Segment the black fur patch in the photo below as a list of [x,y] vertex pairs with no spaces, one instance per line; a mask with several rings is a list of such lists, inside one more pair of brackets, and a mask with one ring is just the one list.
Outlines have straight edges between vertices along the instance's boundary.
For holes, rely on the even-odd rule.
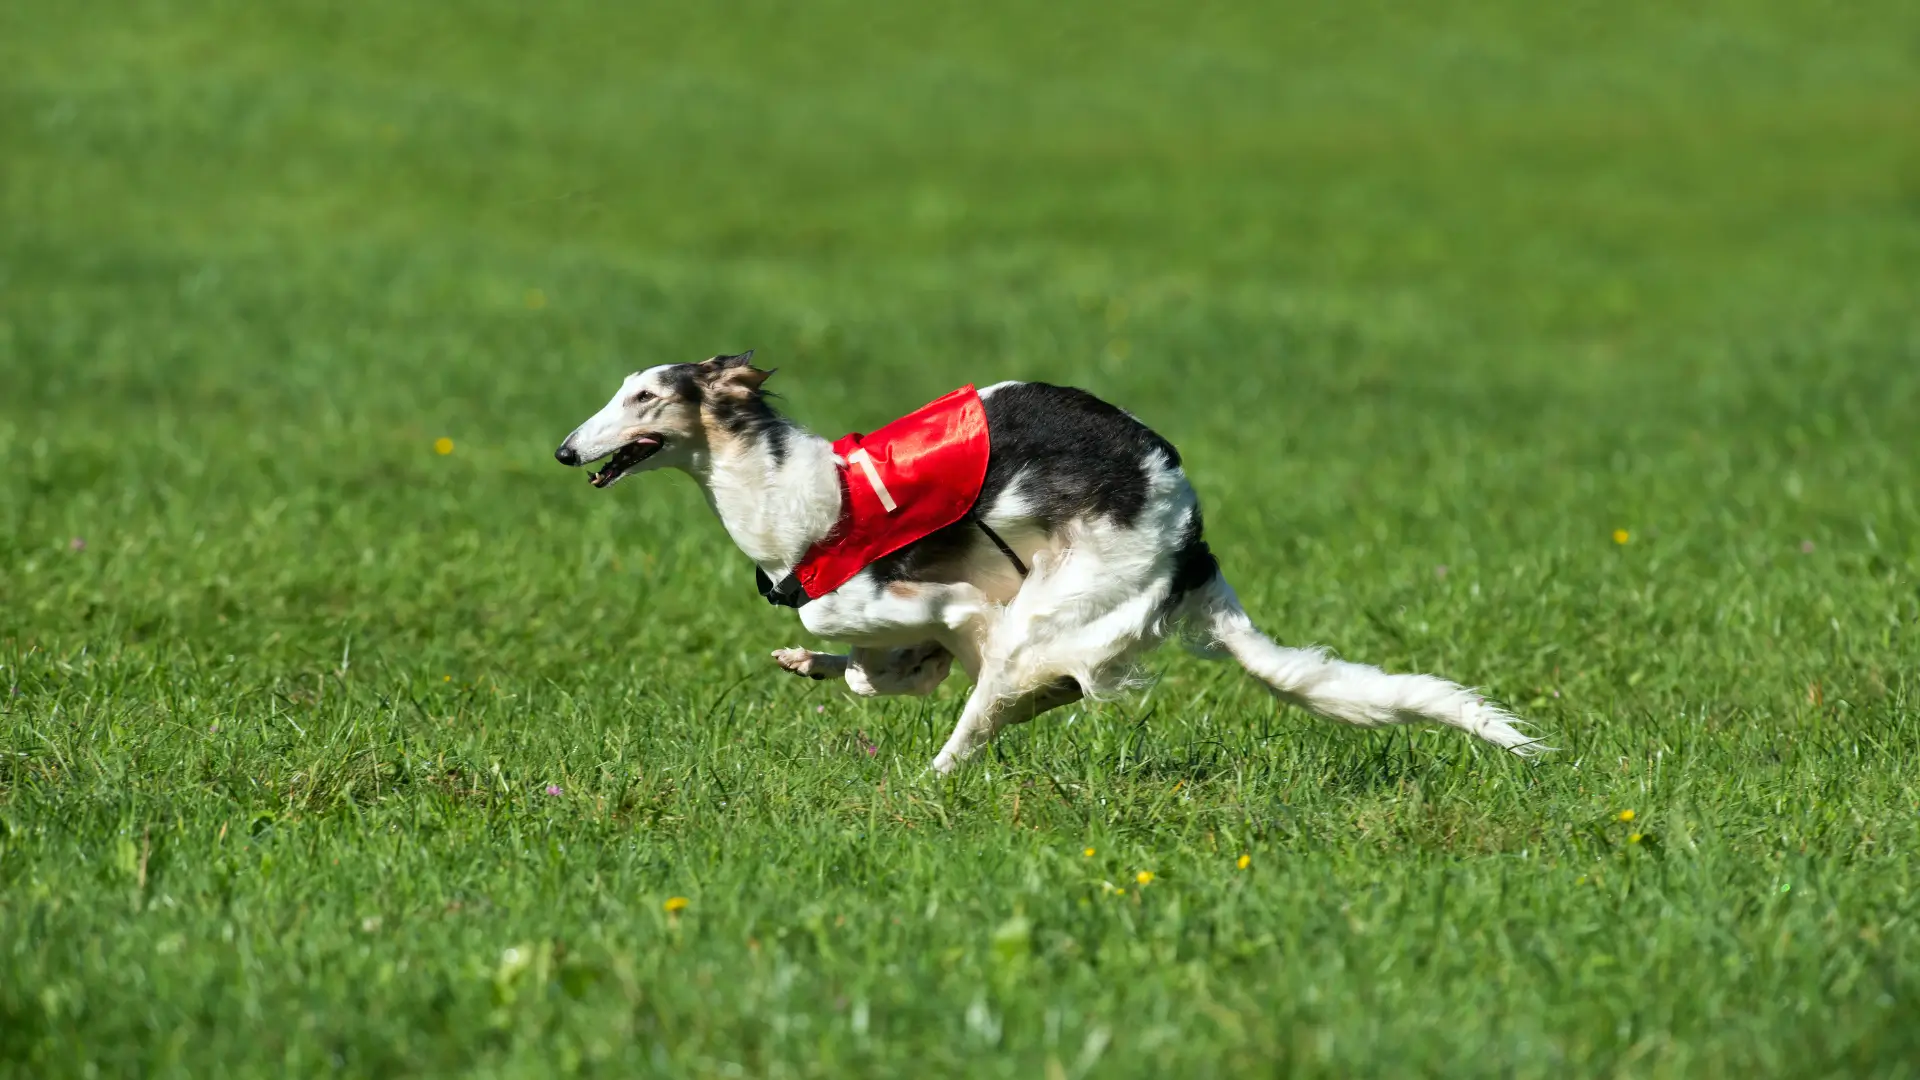
[[704,399],[703,385],[700,378],[700,366],[695,364],[678,364],[670,367],[662,376],[676,399],[687,401],[698,404]]
[[776,466],[785,462],[792,422],[774,410],[758,390],[739,397],[731,396],[712,399],[706,406],[723,429],[733,436],[760,444],[768,450]]
[[874,561],[869,567],[876,583],[882,586],[901,581],[928,581],[949,580],[954,568],[959,566],[975,543],[986,542],[984,537],[968,516]]
[[1196,503],[1183,533],[1181,546],[1175,556],[1175,570],[1169,602],[1176,602],[1188,593],[1207,585],[1219,572],[1218,562],[1203,537],[1203,522],[1201,510]]
[[993,447],[979,505],[990,506],[1018,476],[1021,493],[1048,532],[1057,530],[1075,517],[1101,515],[1123,527],[1131,525],[1145,506],[1147,495],[1147,463],[1157,450],[1173,468],[1180,465],[1180,455],[1168,441],[1122,410],[1082,390],[1041,383],[1021,383],[996,390],[984,400]]

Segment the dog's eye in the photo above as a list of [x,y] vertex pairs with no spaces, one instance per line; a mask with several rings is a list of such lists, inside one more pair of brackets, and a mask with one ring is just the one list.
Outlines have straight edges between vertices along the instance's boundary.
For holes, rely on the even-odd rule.
[[654,392],[647,390],[643,390],[635,394],[631,400],[632,405],[640,405],[652,400],[657,396]]

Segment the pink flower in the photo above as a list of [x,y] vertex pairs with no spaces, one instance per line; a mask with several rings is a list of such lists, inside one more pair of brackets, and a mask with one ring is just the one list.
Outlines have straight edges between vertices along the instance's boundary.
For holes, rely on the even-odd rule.
[[1449,567],[1445,564],[1439,564],[1434,567],[1434,573],[1437,578],[1443,579],[1448,575]]
[[1815,546],[1814,542],[1810,540],[1803,540],[1800,545],[1800,551],[1804,554],[1810,554],[1815,550]]
[[75,536],[69,542],[69,549],[76,552],[84,550],[87,546],[87,542],[83,537]]
[[545,789],[545,794],[556,797],[561,795],[563,790],[558,784],[548,784]]

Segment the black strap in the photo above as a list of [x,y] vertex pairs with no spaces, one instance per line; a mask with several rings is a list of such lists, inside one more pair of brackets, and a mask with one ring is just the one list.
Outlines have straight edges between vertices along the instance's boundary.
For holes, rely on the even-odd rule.
[[781,581],[776,584],[763,570],[756,566],[756,586],[761,596],[771,605],[790,607],[798,610],[812,599],[804,590],[797,575],[790,573]]
[[1011,561],[1021,577],[1025,578],[1029,573],[1029,569],[1012,549],[997,532],[988,525],[983,518],[977,515],[971,515],[972,519],[999,550]]

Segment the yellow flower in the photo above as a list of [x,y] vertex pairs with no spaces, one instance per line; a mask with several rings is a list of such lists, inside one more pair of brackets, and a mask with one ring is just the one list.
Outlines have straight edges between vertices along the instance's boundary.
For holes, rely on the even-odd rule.
[[1084,857],[1093,857],[1096,853],[1096,849],[1090,846],[1084,849],[1083,854]]
[[1629,843],[1633,844],[1637,844],[1641,842],[1643,838],[1643,833],[1635,832],[1629,835],[1628,838]]
[[1632,822],[1636,815],[1634,810],[1630,809],[1624,809],[1616,815],[1618,821],[1623,822]]
[[453,677],[449,674],[443,676],[443,682],[451,682]]
[[1631,537],[1627,529],[1615,529],[1612,534],[1613,541],[1618,545],[1625,545],[1630,541]]
[[453,452],[454,446],[453,440],[444,436],[436,439],[433,445],[434,451],[439,455],[444,456],[449,455]]
[[1126,895],[1126,890],[1123,888],[1118,888],[1114,890],[1115,895],[1122,897]]
[[1242,854],[1238,859],[1236,864],[1239,869],[1244,870],[1249,867],[1251,860],[1250,854]]
[[663,908],[667,913],[677,915],[688,907],[690,902],[685,896],[673,896],[663,902]]
[[1136,881],[1143,886],[1150,884],[1155,878],[1155,874],[1149,870],[1141,870],[1136,876]]

